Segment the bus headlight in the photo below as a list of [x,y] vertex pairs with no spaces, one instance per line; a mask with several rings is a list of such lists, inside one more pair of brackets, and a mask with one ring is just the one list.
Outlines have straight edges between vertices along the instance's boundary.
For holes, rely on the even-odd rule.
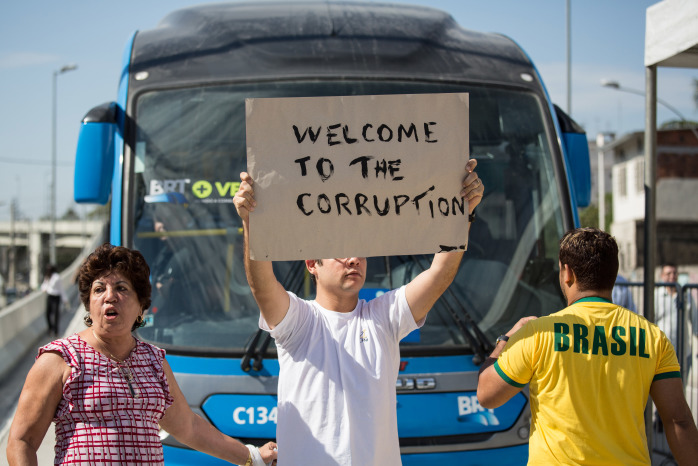
[[530,431],[530,427],[531,426],[527,425],[519,428],[517,431],[518,436],[522,439],[528,439]]

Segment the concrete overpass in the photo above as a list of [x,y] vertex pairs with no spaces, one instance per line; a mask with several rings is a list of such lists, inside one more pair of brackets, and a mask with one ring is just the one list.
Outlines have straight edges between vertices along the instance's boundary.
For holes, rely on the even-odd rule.
[[[2,250],[0,270],[5,280],[5,286],[11,288],[16,287],[15,280],[18,274],[23,277],[26,284],[29,288],[34,290],[38,288],[42,279],[43,266],[48,262],[51,222],[47,220],[43,221],[16,220],[0,222],[0,250]],[[95,236],[101,233],[105,222],[101,220],[58,220],[55,225],[56,237],[56,249],[59,253],[68,249],[78,254],[84,247],[90,244]]]

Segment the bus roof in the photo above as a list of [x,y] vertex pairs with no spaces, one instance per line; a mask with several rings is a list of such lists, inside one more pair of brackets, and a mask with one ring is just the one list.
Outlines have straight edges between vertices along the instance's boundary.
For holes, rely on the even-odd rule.
[[[323,1],[277,2],[206,4],[178,10],[166,16],[156,28],[136,33],[134,40],[130,70],[132,91],[144,88],[207,82],[213,83],[237,81],[317,78],[396,79],[475,83],[482,82],[521,86],[540,92],[540,83],[527,56],[512,40],[499,34],[481,33],[461,28],[449,14],[433,8],[384,3],[341,1]],[[140,79],[133,79],[136,73],[147,71]]]

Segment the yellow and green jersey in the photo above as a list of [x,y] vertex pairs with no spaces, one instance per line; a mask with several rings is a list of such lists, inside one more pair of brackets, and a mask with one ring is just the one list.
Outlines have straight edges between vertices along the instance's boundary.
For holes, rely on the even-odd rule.
[[644,421],[644,412],[652,382],[663,378],[680,377],[678,361],[671,343],[662,331],[643,317],[600,298],[585,298],[558,312],[529,322],[510,339],[493,367],[508,384],[519,387],[529,384],[532,417],[529,451],[529,464],[650,464]]

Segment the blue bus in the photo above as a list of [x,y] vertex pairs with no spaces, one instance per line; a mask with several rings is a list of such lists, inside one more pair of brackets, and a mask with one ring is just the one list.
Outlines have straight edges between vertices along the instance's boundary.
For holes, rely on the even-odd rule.
[[[470,98],[470,152],[487,189],[471,231],[469,247],[454,283],[431,311],[425,326],[401,341],[400,373],[395,385],[402,464],[526,464],[530,417],[528,393],[522,392],[501,408],[484,410],[476,399],[477,371],[496,339],[524,315],[546,315],[565,306],[558,283],[558,239],[578,222],[577,208],[590,202],[590,169],[586,135],[578,125],[550,101],[536,67],[515,42],[502,35],[476,32],[462,28],[446,13],[432,8],[370,2],[301,1],[209,4],[173,11],[153,29],[135,32],[126,46],[116,101],[94,107],[82,120],[77,152],[74,190],[76,202],[110,204],[109,242],[140,249],[152,267],[153,303],[137,336],[164,349],[191,408],[226,434],[256,445],[275,438],[278,361],[274,341],[257,327],[259,312],[245,279],[241,225],[232,202],[241,171],[246,170],[245,98],[469,92]],[[361,297],[367,299],[409,281],[431,261],[429,256],[369,257],[367,282]],[[313,297],[313,288],[302,261],[275,263],[276,274],[286,288],[305,298]],[[162,431],[166,465],[217,465],[223,462],[186,448]],[[278,241],[284,241],[284,226],[279,224]]]

